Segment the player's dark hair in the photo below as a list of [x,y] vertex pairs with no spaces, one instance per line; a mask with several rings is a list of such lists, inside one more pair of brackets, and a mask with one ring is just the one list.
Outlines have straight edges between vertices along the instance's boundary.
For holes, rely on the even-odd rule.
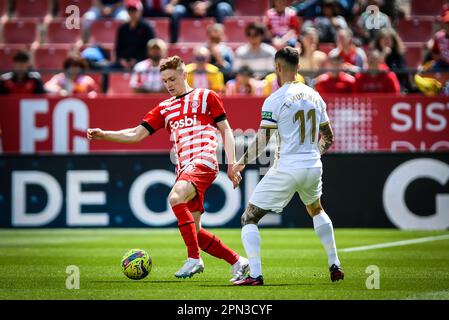
[[29,62],[30,60],[30,56],[28,52],[24,50],[20,50],[16,52],[13,57],[13,62],[23,63],[24,62]]
[[287,47],[282,48],[276,52],[275,56],[275,60],[281,59],[281,60],[285,61],[288,65],[293,66],[293,67],[298,65],[299,63],[299,51],[295,48],[287,46]]

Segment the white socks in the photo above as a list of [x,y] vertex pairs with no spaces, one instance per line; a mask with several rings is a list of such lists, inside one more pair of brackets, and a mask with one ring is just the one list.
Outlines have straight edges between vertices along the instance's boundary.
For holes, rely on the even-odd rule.
[[261,267],[260,246],[261,241],[259,231],[257,225],[253,224],[248,224],[243,226],[241,235],[243,244],[249,261],[250,271],[250,277],[255,278],[262,275]]
[[319,237],[328,257],[328,263],[329,267],[334,264],[340,267],[340,262],[338,258],[334,236],[333,227],[332,222],[327,214],[323,210],[321,213],[313,217],[313,223],[315,231],[318,236]]

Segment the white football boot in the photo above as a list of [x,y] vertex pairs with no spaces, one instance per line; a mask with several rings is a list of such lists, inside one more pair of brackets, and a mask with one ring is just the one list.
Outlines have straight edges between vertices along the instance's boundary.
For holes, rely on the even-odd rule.
[[188,258],[182,268],[178,270],[175,274],[175,277],[180,278],[191,278],[194,274],[203,272],[204,268],[204,263],[202,259],[200,258],[198,259]]
[[231,270],[233,277],[228,281],[233,282],[243,279],[245,276],[249,271],[249,260],[244,257],[239,257],[238,261],[233,265],[232,265]]

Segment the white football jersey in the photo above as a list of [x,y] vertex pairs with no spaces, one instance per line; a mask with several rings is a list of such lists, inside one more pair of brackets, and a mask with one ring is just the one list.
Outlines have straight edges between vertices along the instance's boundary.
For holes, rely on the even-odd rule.
[[285,84],[266,99],[262,108],[262,120],[261,125],[265,127],[277,128],[278,147],[280,143],[279,153],[277,155],[277,164],[280,168],[293,166],[297,168],[304,168],[321,167],[321,157],[318,146],[319,126],[329,122],[325,103],[317,91],[297,81]]

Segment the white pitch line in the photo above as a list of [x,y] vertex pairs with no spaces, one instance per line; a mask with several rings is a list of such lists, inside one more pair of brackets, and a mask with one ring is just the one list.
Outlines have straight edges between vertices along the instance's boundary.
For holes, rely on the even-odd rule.
[[434,241],[449,239],[449,235],[439,235],[441,236],[436,236],[420,238],[400,241],[370,245],[341,249],[337,251],[344,252],[349,252],[360,251],[376,249],[383,248],[399,246],[403,246],[413,244]]

